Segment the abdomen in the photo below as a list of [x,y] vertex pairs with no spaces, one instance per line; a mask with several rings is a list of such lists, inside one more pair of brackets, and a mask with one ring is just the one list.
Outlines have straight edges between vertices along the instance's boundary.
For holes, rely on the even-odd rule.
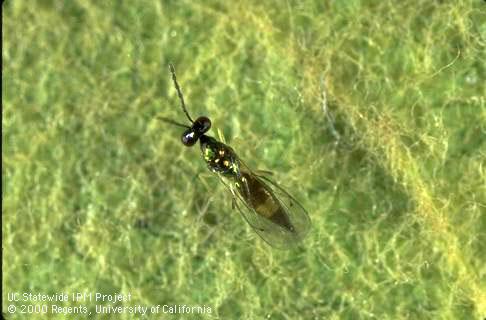
[[[249,207],[253,208],[259,215],[284,228],[288,229],[289,231],[293,231],[294,229],[284,209],[278,200],[269,188],[257,177],[250,173],[244,171],[240,171],[240,178],[238,184],[238,190],[240,194]],[[244,186],[246,181],[246,187]]]

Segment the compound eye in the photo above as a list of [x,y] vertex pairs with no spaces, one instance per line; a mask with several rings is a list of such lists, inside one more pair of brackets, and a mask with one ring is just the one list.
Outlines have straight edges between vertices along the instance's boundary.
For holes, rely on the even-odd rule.
[[181,140],[184,145],[189,147],[194,145],[197,141],[199,137],[192,128],[190,128],[185,131],[184,132],[181,137]]
[[193,125],[194,130],[198,133],[201,134],[203,134],[207,132],[211,127],[211,123],[210,119],[204,116],[201,116],[196,119]]

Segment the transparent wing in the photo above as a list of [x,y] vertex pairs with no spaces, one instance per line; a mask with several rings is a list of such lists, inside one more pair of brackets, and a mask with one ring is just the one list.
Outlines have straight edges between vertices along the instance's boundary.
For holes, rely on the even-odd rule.
[[265,181],[265,185],[273,187],[271,189],[277,198],[286,209],[286,211],[291,222],[295,228],[297,233],[301,236],[301,238],[305,237],[310,230],[311,225],[311,221],[309,216],[307,212],[303,206],[284,189],[275,182],[269,178],[264,176],[257,176]]
[[276,183],[265,177],[256,175],[245,168],[245,173],[241,178],[227,184],[235,200],[235,206],[248,223],[262,239],[272,246],[278,248],[283,249],[290,248],[304,238],[310,228],[310,219],[307,213],[300,203]]

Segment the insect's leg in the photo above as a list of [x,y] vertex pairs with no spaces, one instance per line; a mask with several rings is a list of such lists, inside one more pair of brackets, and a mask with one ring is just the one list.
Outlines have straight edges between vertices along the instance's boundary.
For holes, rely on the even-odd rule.
[[246,145],[244,144],[248,142],[239,136],[234,136],[233,138],[232,136],[231,144],[234,145]]
[[271,171],[265,170],[256,170],[255,173],[257,176],[272,176],[275,174]]
[[221,130],[219,129],[217,129],[218,137],[221,142],[225,144],[226,144],[226,141],[224,136]]
[[249,201],[251,201],[251,196],[249,188],[247,181],[247,179],[242,175],[241,174],[240,170],[237,174],[238,183],[244,184],[243,185],[241,189],[245,191],[246,195],[245,199],[246,198]]
[[238,208],[236,201],[237,197],[235,191],[232,186],[225,182],[223,178],[219,173],[218,176],[221,182],[230,192],[232,196],[232,209],[234,209]]
[[212,188],[208,185],[207,181],[207,177],[208,178],[215,176],[211,173],[207,172],[198,172],[194,177],[192,180],[192,181],[194,185],[195,180],[198,179],[201,181],[207,190],[211,190]]
[[198,220],[201,220],[203,216],[204,216],[208,213],[210,206],[211,201],[212,203],[212,196],[210,196],[203,199],[205,200],[201,203],[198,203],[202,201],[195,201],[195,206],[198,213]]
[[232,194],[233,195],[235,195],[234,192],[233,188],[227,183],[226,182],[221,175],[222,174],[218,174],[218,177],[221,182]]

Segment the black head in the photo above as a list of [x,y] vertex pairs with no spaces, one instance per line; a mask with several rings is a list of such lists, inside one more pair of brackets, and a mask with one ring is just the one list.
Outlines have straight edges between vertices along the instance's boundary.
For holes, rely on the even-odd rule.
[[211,126],[211,122],[209,118],[202,116],[198,117],[194,122],[188,112],[186,108],[183,96],[177,80],[174,68],[171,63],[169,65],[169,69],[172,75],[173,82],[179,97],[181,104],[182,109],[191,123],[191,126],[188,126],[163,117],[158,117],[162,120],[172,124],[186,128],[181,137],[182,143],[186,146],[193,146],[198,140],[201,137],[209,130]]
[[184,131],[181,137],[182,143],[186,146],[193,146],[197,142],[200,137],[210,129],[211,123],[210,119],[204,116],[201,116],[194,121],[191,127]]

